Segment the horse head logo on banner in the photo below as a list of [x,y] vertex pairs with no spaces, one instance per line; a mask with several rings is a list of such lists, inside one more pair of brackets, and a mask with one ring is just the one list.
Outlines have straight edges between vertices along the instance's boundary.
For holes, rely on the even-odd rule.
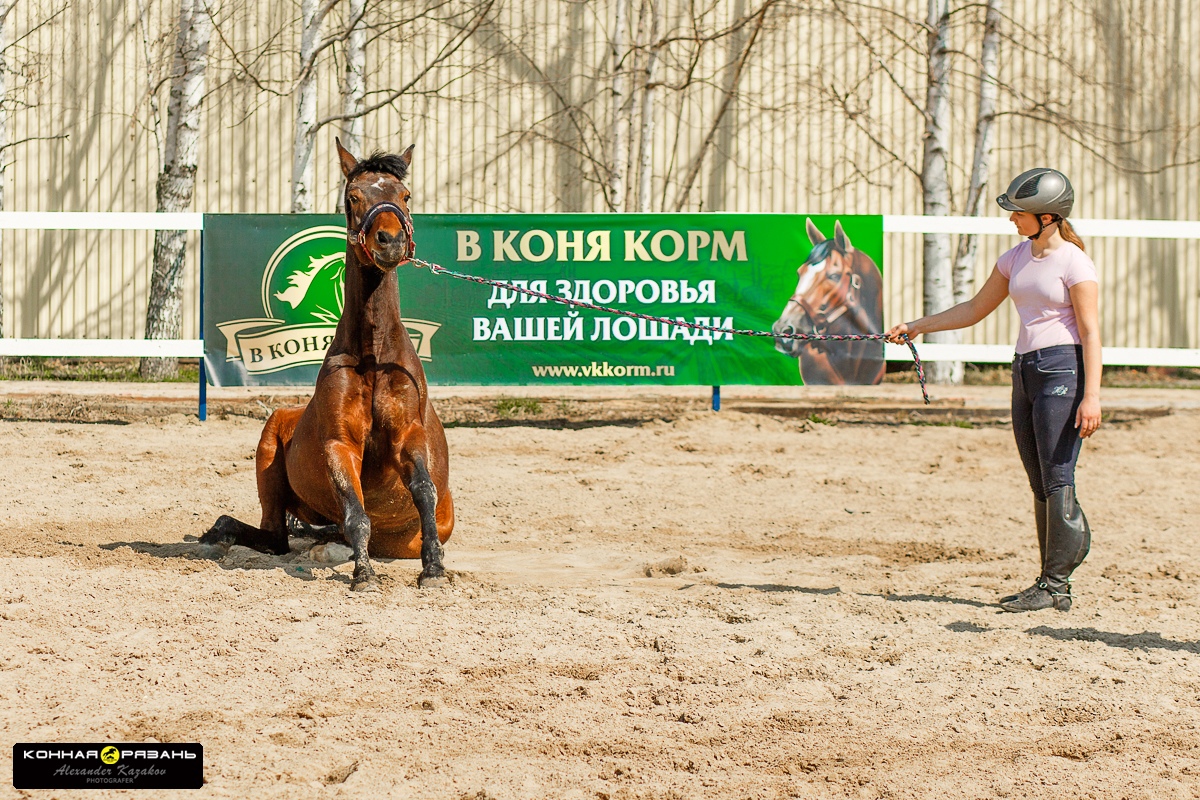
[[[340,318],[344,304],[345,253],[346,231],[343,226],[322,225],[303,230],[284,241],[274,252],[263,271],[261,293],[264,317],[232,320],[217,325],[227,341],[226,361],[242,361],[251,375],[270,373],[307,364],[321,364]],[[427,320],[403,319],[421,361],[432,361],[431,339],[441,325]]]

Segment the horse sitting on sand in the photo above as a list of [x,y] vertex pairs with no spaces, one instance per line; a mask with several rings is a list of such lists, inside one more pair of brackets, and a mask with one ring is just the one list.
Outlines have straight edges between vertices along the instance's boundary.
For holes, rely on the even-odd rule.
[[360,161],[336,141],[345,186],[344,196],[348,230],[345,263],[344,308],[307,406],[275,410],[265,424],[256,453],[256,475],[262,515],[258,528],[224,515],[199,539],[204,544],[243,545],[268,554],[288,553],[288,517],[338,533],[354,550],[353,590],[378,591],[378,582],[369,557],[422,558],[419,586],[434,587],[446,584],[442,547],[454,528],[454,508],[448,485],[448,452],[444,429],[431,402],[424,371],[400,315],[397,268],[411,261],[415,248],[406,180],[415,145],[398,155],[378,153]]

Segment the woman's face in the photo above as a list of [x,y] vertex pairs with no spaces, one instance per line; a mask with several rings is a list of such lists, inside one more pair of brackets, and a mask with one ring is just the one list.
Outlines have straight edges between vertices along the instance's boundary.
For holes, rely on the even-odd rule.
[[1025,237],[1034,236],[1039,233],[1039,223],[1037,215],[1027,212],[1014,211],[1010,215],[1010,220],[1015,224],[1018,234]]

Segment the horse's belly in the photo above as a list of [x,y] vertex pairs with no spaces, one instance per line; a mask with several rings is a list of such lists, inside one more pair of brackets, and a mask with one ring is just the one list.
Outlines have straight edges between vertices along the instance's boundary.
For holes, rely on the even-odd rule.
[[[373,509],[368,505],[368,511],[372,524],[372,530],[369,542],[369,554],[376,557],[393,558],[421,558],[422,534],[419,515],[406,489],[401,485],[398,490],[407,502],[407,507],[402,503],[381,503]],[[435,516],[438,540],[444,544],[450,537],[454,527],[454,506],[449,490],[439,493]]]
[[371,556],[389,558],[420,558],[421,542],[420,518],[410,492],[399,480],[387,487],[371,490],[364,486],[364,504],[371,523],[371,533],[368,550]]

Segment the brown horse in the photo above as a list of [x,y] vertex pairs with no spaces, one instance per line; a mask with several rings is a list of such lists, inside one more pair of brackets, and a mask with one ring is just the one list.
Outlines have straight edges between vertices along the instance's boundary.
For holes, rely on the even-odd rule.
[[776,350],[798,359],[803,383],[815,385],[879,384],[885,371],[882,341],[857,341],[805,340],[778,338],[778,334],[877,334],[883,331],[882,282],[879,270],[870,257],[854,248],[837,221],[833,239],[827,239],[809,218],[806,228],[813,247],[807,259],[798,269],[798,285],[772,329],[776,336]]
[[400,315],[396,268],[411,259],[415,249],[405,179],[411,164],[413,146],[399,156],[376,154],[360,162],[336,142],[345,181],[345,204],[348,228],[343,312],[317,379],[312,399],[306,406],[276,410],[266,422],[256,453],[256,472],[262,516],[259,528],[223,515],[201,538],[203,543],[245,546],[280,555],[288,551],[288,516],[313,526],[333,525],[353,550],[355,564],[352,589],[379,590],[369,557],[422,558],[421,586],[445,585],[441,543],[451,535],[455,519],[448,483],[448,454],[444,431],[430,399],[423,369]]

